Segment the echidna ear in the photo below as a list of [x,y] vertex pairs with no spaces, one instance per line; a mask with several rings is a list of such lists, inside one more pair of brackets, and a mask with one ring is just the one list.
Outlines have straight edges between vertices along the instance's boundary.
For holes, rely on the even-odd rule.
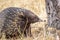
[[24,16],[23,12],[18,12],[17,14],[20,16]]
[[23,16],[24,16],[23,12],[20,12],[20,15]]

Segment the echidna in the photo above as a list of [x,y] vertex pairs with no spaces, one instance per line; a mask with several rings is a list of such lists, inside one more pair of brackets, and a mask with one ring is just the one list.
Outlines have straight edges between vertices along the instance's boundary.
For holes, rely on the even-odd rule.
[[8,38],[12,37],[10,38],[14,37],[19,36],[21,33],[25,35],[25,36],[29,35],[27,36],[31,36],[31,29],[30,24],[33,23],[40,21],[41,20],[37,17],[39,16],[37,16],[32,12],[29,10],[21,8],[14,7],[11,7],[7,8],[0,12],[0,21],[1,19],[0,25],[1,29],[0,27],[1,31],[0,32],[5,33],[7,39]]

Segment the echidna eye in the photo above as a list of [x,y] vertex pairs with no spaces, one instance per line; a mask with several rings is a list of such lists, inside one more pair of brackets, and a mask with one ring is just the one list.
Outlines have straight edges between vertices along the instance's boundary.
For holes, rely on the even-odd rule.
[[20,14],[19,18],[23,18],[22,14],[21,16]]
[[25,19],[26,21],[26,17],[21,15],[19,16],[20,20],[24,21]]

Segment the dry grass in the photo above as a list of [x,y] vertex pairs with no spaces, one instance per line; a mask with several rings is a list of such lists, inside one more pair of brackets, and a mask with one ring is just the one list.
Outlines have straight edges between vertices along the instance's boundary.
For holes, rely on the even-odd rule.
[[[9,39],[10,40],[59,40],[59,36],[58,35],[60,34],[60,30],[56,30],[56,28],[48,27],[46,28],[48,29],[44,29],[47,27],[43,27],[43,23],[45,22],[42,22],[42,26],[41,28],[39,21],[37,24],[36,22],[34,26],[34,24],[31,25],[32,27],[31,31],[32,29],[32,35],[34,36],[30,37],[29,36],[27,37],[22,37],[17,39],[13,38]],[[3,36],[0,40],[9,40],[5,38],[5,35],[3,35]],[[38,24],[39,24],[39,25],[38,26]],[[37,26],[37,27],[36,28],[36,26]]]

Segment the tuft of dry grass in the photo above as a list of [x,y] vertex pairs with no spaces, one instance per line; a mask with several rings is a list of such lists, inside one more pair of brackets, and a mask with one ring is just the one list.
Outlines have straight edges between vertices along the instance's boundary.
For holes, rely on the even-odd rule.
[[[0,40],[59,40],[60,30],[58,30],[56,28],[52,28],[52,27],[47,27],[47,29],[45,29],[46,27],[46,26],[44,28],[42,23],[42,27],[41,28],[39,23],[36,23],[36,25],[32,24],[31,27],[33,28],[31,30],[32,31],[32,37],[30,37],[28,36],[28,37],[21,37],[21,38],[15,39],[15,38],[7,39],[5,38],[5,35],[3,34],[2,38]],[[37,25],[37,24],[39,24]],[[44,22],[43,22],[44,23]],[[44,29],[45,29],[45,30]]]

